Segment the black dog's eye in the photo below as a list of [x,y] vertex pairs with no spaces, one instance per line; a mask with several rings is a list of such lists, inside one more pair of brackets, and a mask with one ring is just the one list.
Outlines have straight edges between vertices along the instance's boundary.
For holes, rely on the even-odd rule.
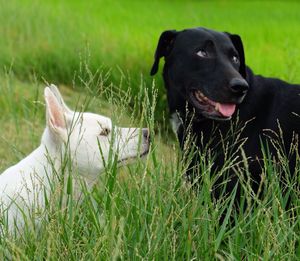
[[208,57],[208,53],[204,50],[199,50],[197,53],[197,55],[204,58]]
[[234,63],[238,63],[239,62],[239,58],[235,55],[232,56],[232,60]]
[[100,136],[109,136],[107,135],[111,132],[110,131],[108,128],[103,128],[100,133]]

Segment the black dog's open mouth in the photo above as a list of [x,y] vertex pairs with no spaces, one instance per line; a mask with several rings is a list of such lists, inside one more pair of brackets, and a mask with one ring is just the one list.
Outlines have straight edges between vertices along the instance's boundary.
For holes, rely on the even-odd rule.
[[196,109],[200,110],[203,115],[210,118],[222,120],[229,120],[234,113],[236,108],[236,104],[230,103],[222,103],[213,101],[204,95],[201,91],[197,90],[193,90],[190,94],[190,97],[193,104],[196,108]]

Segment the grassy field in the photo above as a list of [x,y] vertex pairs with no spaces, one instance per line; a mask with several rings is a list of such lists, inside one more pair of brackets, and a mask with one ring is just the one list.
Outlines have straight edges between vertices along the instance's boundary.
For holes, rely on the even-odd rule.
[[[152,79],[149,75],[158,38],[161,32],[167,29],[175,29],[179,30],[190,27],[204,26],[218,30],[240,34],[244,41],[247,63],[255,72],[270,76],[276,76],[294,82],[300,82],[299,70],[300,66],[298,61],[300,45],[298,38],[300,31],[299,26],[300,18],[298,13],[299,5],[297,1],[286,3],[281,2],[243,1],[207,1],[203,2],[191,1],[184,2],[180,1],[88,1],[38,1],[34,0],[10,1],[0,0],[0,51],[0,69],[11,68],[19,78],[27,80],[33,76],[40,80],[44,78],[50,82],[82,85],[82,80],[89,78],[83,66],[86,62],[93,73],[100,70],[111,75],[104,83],[119,85],[120,78],[127,78],[122,88],[131,88],[137,93],[142,80],[151,85]],[[165,107],[166,97],[160,75],[156,83],[159,91],[156,118],[162,121],[161,112]]]
[[[0,1],[0,127],[0,172],[26,155],[38,145],[45,123],[45,111],[42,93],[46,82],[53,82],[59,85],[68,104],[73,108],[92,111],[109,116],[120,125],[148,126],[156,133],[151,151],[146,159],[117,170],[112,163],[102,175],[100,184],[80,202],[70,199],[67,208],[62,208],[55,200],[48,210],[49,215],[37,229],[30,228],[20,237],[9,236],[0,238],[0,259],[29,260],[102,260],[111,259],[138,260],[142,259],[153,260],[298,260],[300,255],[299,238],[300,230],[299,209],[295,208],[288,212],[283,209],[286,201],[279,188],[277,177],[279,170],[265,159],[266,186],[263,200],[256,199],[246,189],[244,197],[252,206],[239,213],[235,212],[231,199],[212,202],[210,196],[211,181],[208,177],[199,193],[195,195],[183,181],[184,166],[175,137],[168,133],[169,124],[167,119],[166,98],[161,76],[157,76],[155,83],[149,75],[158,38],[162,30],[201,26],[240,34],[244,41],[247,63],[256,73],[278,77],[291,82],[300,82],[299,70],[300,46],[299,36],[300,30],[299,2],[242,2],[218,1],[214,2],[178,1],[16,1]],[[299,207],[299,192],[295,192],[292,203]],[[218,222],[219,216],[226,216],[223,223]],[[209,174],[209,161],[204,170]]]

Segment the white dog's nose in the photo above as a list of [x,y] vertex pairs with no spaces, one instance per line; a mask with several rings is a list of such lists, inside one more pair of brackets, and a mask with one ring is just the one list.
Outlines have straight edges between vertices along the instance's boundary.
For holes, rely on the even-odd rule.
[[148,128],[143,128],[142,130],[142,134],[145,140],[148,142],[150,141],[150,132]]

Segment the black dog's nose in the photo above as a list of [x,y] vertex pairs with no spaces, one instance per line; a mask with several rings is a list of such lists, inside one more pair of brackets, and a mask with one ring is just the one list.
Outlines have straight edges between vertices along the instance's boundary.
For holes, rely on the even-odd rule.
[[229,86],[230,88],[234,93],[239,94],[244,94],[249,90],[249,86],[247,82],[246,81],[246,80],[238,78],[234,78],[230,81]]

